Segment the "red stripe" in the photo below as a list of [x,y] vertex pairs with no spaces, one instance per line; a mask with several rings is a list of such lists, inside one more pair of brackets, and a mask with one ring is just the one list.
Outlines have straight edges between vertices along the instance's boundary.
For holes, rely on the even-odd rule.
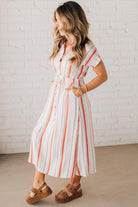
[[87,73],[85,71],[84,76],[85,77]]
[[[62,164],[63,160],[64,148],[65,141],[67,126],[68,115],[69,105],[69,91],[67,91],[67,106],[66,119],[65,128],[63,141],[62,150],[62,155],[60,165],[59,173],[58,177],[60,177]],[[73,83],[69,86],[71,87],[71,86]]]
[[[96,52],[96,48],[95,50],[89,58],[85,64],[86,65],[82,65],[80,73],[78,76],[78,78],[79,78],[83,71],[83,67],[86,66],[95,53]],[[94,68],[94,66],[92,64],[91,66]],[[85,72],[84,77],[86,74]]]
[[72,61],[72,63],[70,65],[69,72],[67,77],[70,77],[71,69],[74,61]]
[[[85,116],[85,112],[83,102],[82,96],[80,97],[83,111],[84,122],[85,128],[86,142],[87,151],[87,155],[88,169],[88,173],[89,171],[89,160],[88,147],[88,143],[87,132],[86,121]],[[80,81],[79,79],[79,86],[81,86]]]
[[83,64],[79,75],[78,74],[78,79],[82,73],[84,65]]
[[73,83],[74,85],[75,79],[73,79],[73,81],[70,85],[69,87],[72,87]]
[[93,65],[89,65],[93,68],[95,67]]
[[77,164],[77,168],[79,176],[80,176],[80,172]]
[[85,64],[85,66],[86,66],[95,53],[96,52],[96,48],[95,50],[89,58]]
[[57,72],[56,68],[54,64],[55,57],[56,57],[58,53],[53,57],[52,63],[55,71],[56,72]]
[[69,102],[69,93],[68,91],[67,98],[67,107],[66,120],[65,127],[64,136],[62,148],[62,154],[60,166],[59,173],[58,177],[60,177],[62,164],[63,160],[64,147],[66,134],[67,124],[68,116]]
[[63,77],[63,85],[65,81],[65,77]]
[[51,114],[52,114],[54,101],[56,88],[57,86],[57,84],[56,84],[54,92],[54,96],[53,97],[51,109],[47,123],[43,132],[41,136],[39,148],[37,162],[37,167],[38,169],[39,158],[41,149],[42,139],[46,129],[50,120]]

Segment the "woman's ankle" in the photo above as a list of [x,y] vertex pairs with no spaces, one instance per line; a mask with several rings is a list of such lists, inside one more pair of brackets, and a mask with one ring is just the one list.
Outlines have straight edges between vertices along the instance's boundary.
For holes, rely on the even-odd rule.
[[81,176],[79,176],[75,175],[72,179],[71,177],[70,184],[75,186],[79,185],[81,178]]
[[45,181],[43,180],[36,180],[38,181],[34,181],[33,185],[34,187],[38,187],[42,185]]
[[80,181],[70,181],[70,184],[75,186],[79,185]]

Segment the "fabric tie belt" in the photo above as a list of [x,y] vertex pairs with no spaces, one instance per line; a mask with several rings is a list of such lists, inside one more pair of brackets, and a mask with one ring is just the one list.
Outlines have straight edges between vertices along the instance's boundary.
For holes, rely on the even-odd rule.
[[79,78],[74,78],[70,77],[62,76],[58,74],[57,75],[57,79],[58,81],[67,82],[65,81],[72,83],[72,82],[76,82],[77,80],[77,82],[82,80],[85,78],[82,76]]

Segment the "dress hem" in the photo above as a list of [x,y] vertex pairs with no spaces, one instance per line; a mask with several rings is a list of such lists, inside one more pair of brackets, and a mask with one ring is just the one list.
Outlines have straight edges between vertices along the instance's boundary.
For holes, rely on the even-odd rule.
[[[51,174],[49,173],[47,174],[47,173],[43,171],[38,168],[37,169],[38,171],[47,175],[55,177],[62,178],[72,178],[72,176],[61,176],[60,174],[60,177],[59,177],[56,175]],[[89,173],[85,175],[83,174],[84,175],[81,174],[78,176],[87,177],[91,174],[95,174],[97,172],[95,171],[93,172],[89,172]],[[32,164],[35,166],[36,169],[36,164],[33,162],[31,163],[29,160],[28,163]],[[73,173],[75,174],[73,175],[79,175],[77,174]]]

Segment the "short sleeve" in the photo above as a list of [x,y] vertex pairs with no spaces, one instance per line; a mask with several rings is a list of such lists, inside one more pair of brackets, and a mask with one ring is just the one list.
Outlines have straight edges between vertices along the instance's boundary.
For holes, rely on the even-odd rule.
[[100,61],[102,60],[97,49],[94,45],[92,45],[89,50],[87,56],[86,54],[86,58],[84,59],[86,59],[85,66],[89,66],[88,67],[92,66],[93,68],[97,66]]

